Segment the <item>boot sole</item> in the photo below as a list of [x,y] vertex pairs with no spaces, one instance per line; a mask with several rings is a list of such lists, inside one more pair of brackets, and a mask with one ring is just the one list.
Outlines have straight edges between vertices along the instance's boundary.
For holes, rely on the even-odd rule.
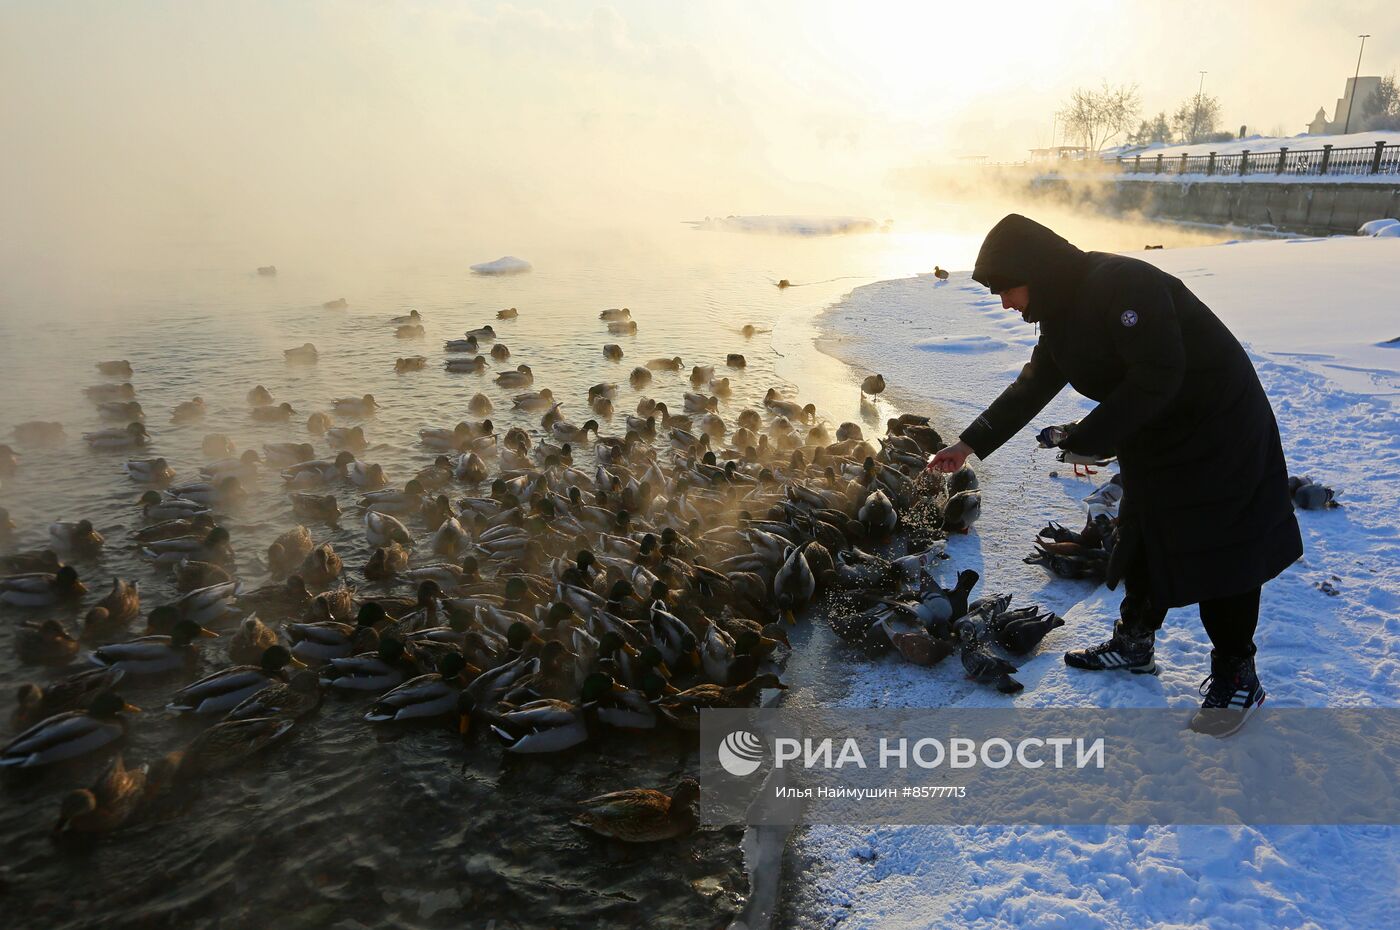
[[1218,739],[1224,739],[1233,735],[1243,728],[1255,711],[1263,705],[1267,697],[1265,692],[1253,705],[1238,712],[1234,725],[1229,729],[1218,732],[1207,730],[1197,730],[1194,725],[1190,728],[1195,732],[1211,736]]

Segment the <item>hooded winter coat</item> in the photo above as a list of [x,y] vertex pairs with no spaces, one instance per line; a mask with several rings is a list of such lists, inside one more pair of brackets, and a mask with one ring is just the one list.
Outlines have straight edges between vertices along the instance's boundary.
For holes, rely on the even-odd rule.
[[1269,581],[1302,555],[1302,543],[1287,486],[1287,470],[1274,413],[1245,350],[1219,319],[1180,280],[1145,262],[1117,255],[1082,251],[1035,221],[1013,214],[1000,221],[983,242],[972,278],[996,290],[1019,284],[1029,285],[1028,318],[1041,324],[1040,339],[1018,377],[960,437],[984,460],[1026,425],[1068,384],[1098,404],[1059,445],[1066,450],[1089,455],[1117,455],[1124,485],[1119,546],[1109,572],[1110,586],[1116,585],[1128,560],[1142,560],[1154,605],[1173,607],[1246,592]]

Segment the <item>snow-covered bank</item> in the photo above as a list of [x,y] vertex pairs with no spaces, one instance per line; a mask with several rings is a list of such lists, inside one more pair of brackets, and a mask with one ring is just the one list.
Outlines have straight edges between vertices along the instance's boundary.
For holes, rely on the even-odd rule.
[[707,217],[703,220],[690,222],[697,230],[771,234],[809,237],[853,234],[873,232],[880,228],[876,221],[867,217],[806,215],[732,215],[724,217]]
[[[1400,704],[1400,468],[1400,348],[1384,343],[1400,334],[1400,244],[1392,239],[1274,240],[1139,254],[1185,280],[1246,342],[1277,412],[1292,472],[1314,475],[1343,490],[1344,509],[1300,514],[1307,551],[1303,559],[1264,589],[1259,669],[1275,705]],[[1364,928],[1389,926],[1399,909],[1400,829],[1356,827],[953,828],[947,827],[812,827],[793,839],[793,852],[803,867],[787,912],[795,925],[858,927],[1283,927]],[[972,535],[950,541],[948,567],[981,570],[986,592],[1014,590],[1018,603],[1041,602],[1067,618],[1017,674],[1027,689],[1013,700],[1020,705],[1195,706],[1210,650],[1193,609],[1172,611],[1159,642],[1160,678],[1073,673],[1060,660],[1062,650],[1101,641],[1115,616],[1119,595],[1088,583],[1059,580],[1021,562],[1036,529],[1051,518],[1072,524],[1083,518],[1077,504],[1099,479],[1079,479],[1033,445],[1034,424],[977,469],[983,481],[984,516]],[[827,349],[863,370],[880,370],[907,406],[929,412],[946,434],[956,433],[1015,375],[1036,339],[1032,328],[963,274],[942,283],[930,276],[873,284],[855,291],[826,317]],[[951,663],[926,670],[888,660],[857,669],[847,701],[851,706],[1002,705],[1010,699],[969,683]],[[1072,420],[1089,409],[1089,402],[1067,391],[1041,415],[1038,425]],[[1208,483],[1205,473],[1181,476],[1183,481]]]

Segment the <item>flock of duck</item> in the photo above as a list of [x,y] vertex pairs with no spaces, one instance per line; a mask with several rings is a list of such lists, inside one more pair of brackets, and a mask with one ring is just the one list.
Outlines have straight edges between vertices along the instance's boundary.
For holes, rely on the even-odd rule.
[[[131,542],[158,572],[169,573],[182,596],[170,603],[144,604],[138,581],[112,578],[84,611],[88,589],[77,568],[108,544],[87,519],[50,525],[48,548],[0,556],[0,605],[16,611],[48,608],[47,620],[23,622],[15,639],[22,662],[61,670],[50,683],[20,685],[14,719],[18,734],[0,750],[0,768],[39,769],[117,749],[136,710],[119,695],[127,683],[168,686],[167,713],[210,722],[184,749],[131,768],[115,753],[94,785],[61,798],[56,831],[83,834],[115,829],[164,796],[274,746],[330,693],[364,699],[369,726],[448,725],[465,736],[482,731],[512,754],[567,751],[607,729],[644,734],[661,726],[695,730],[704,709],[752,706],[766,689],[783,689],[778,673],[789,646],[785,627],[823,591],[841,592],[832,626],[873,655],[890,652],[927,666],[958,650],[969,677],[1012,692],[1014,667],[997,650],[1025,653],[1062,620],[1033,608],[1010,610],[1007,596],[968,602],[977,574],[963,571],[952,590],[934,580],[947,532],[966,532],[981,513],[977,476],[968,468],[945,478],[924,468],[943,440],[924,417],[899,416],[873,444],[855,422],[829,426],[813,407],[773,387],[760,405],[730,411],[731,377],[743,376],[744,355],[729,354],[721,377],[713,365],[692,365],[677,407],[644,396],[632,412],[617,411],[618,384],[599,382],[582,398],[595,416],[576,426],[526,363],[498,371],[493,380],[512,395],[507,430],[492,422],[493,401],[480,392],[463,405],[472,418],[419,433],[434,460],[401,487],[389,486],[383,467],[356,458],[368,447],[363,426],[335,426],[334,416],[369,417],[378,406],[373,396],[342,397],[306,419],[307,441],[288,439],[240,452],[220,433],[206,436],[197,479],[184,480],[163,457],[131,457],[124,472],[144,489]],[[580,802],[576,824],[624,841],[649,841],[679,835],[695,827],[698,786],[687,778],[671,794],[639,787]],[[242,583],[227,519],[257,481],[281,481],[295,524],[276,538],[262,559],[273,581],[255,589]],[[125,360],[96,366],[110,380],[85,390],[102,415],[129,423],[82,436],[93,450],[139,454],[152,441]],[[481,372],[512,355],[488,324],[444,345],[446,369]],[[337,524],[347,490],[372,553],[353,569],[305,524]],[[260,385],[248,392],[249,416],[259,423],[290,423],[296,412]],[[633,368],[627,379],[639,392],[667,372],[684,379],[682,359],[658,357]],[[62,425],[31,421],[14,430],[19,442],[57,442]],[[609,335],[636,332],[629,310],[600,313]],[[201,422],[205,405],[198,396],[172,409],[175,423]],[[315,364],[316,348],[309,343],[286,353],[290,364]],[[20,457],[4,446],[0,478],[16,474]],[[416,311],[391,321],[398,334],[422,323]],[[899,529],[909,554],[882,555]],[[400,371],[424,367],[425,357],[398,359]],[[609,342],[604,359],[622,362],[623,347]],[[884,390],[881,378],[863,383],[863,395]],[[15,527],[4,512],[0,531],[12,540]]]

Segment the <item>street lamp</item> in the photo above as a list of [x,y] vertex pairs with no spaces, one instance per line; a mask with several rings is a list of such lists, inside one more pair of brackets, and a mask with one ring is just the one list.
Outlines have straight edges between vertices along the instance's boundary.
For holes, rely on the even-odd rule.
[[1195,99],[1195,107],[1194,107],[1190,142],[1195,143],[1201,134],[1200,130],[1203,89],[1204,76],[1209,72],[1200,70],[1200,80],[1198,86],[1198,93]]
[[1356,86],[1359,80],[1359,68],[1364,50],[1364,45],[1366,38],[1370,38],[1370,34],[1364,34],[1359,36],[1361,41],[1357,64],[1348,105],[1347,115],[1344,126],[1344,134],[1349,133],[1349,125],[1355,98]]

